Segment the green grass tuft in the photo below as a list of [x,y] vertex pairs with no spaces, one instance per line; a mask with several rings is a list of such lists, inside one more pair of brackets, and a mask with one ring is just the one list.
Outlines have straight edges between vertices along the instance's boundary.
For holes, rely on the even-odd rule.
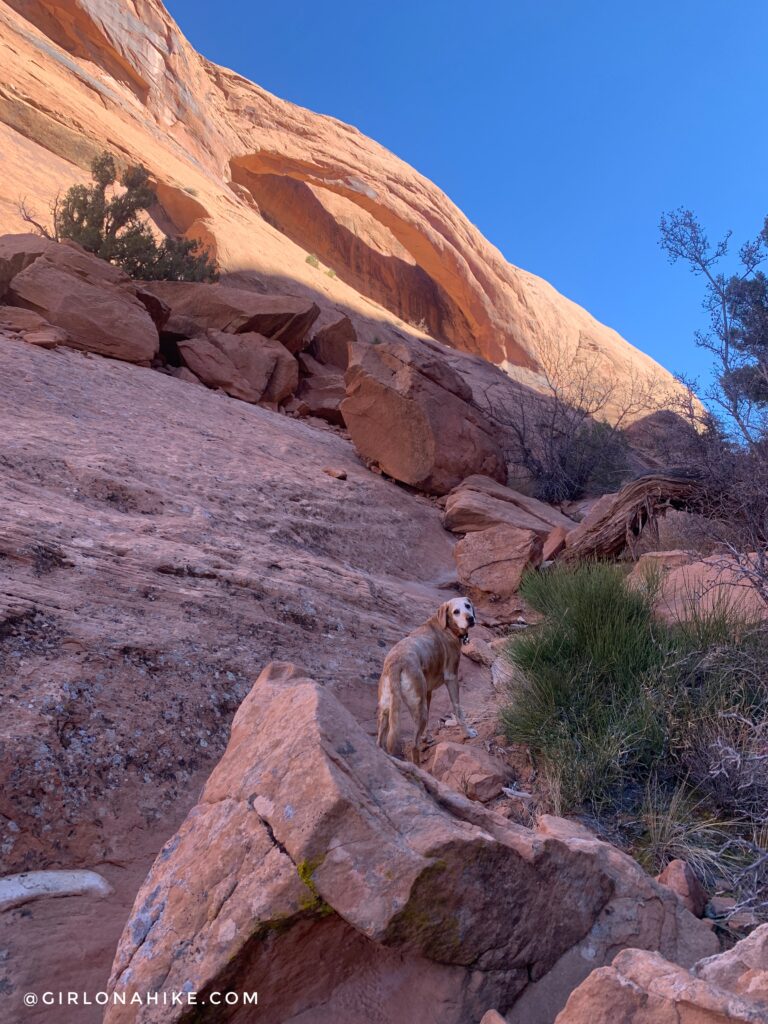
[[628,585],[624,568],[602,563],[571,569],[556,567],[545,573],[531,573],[522,581],[521,596],[544,617],[541,624],[509,640],[503,653],[514,669],[509,699],[500,716],[508,740],[528,746],[549,798],[546,809],[560,814],[585,813],[637,856],[651,871],[660,871],[673,856],[686,859],[709,885],[749,886],[752,904],[768,903],[768,863],[757,871],[766,844],[754,838],[768,831],[768,629],[744,618],[737,605],[714,601],[706,611],[691,605],[685,622],[669,624],[657,620],[652,609],[660,580],[649,577],[639,588]]

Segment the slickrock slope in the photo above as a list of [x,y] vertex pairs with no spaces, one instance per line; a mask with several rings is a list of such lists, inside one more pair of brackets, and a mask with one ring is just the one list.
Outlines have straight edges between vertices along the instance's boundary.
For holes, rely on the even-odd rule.
[[[257,286],[269,280],[271,290],[318,295],[353,313],[407,322],[450,344],[519,370],[534,382],[539,352],[563,345],[589,351],[596,371],[625,378],[650,376],[661,390],[672,384],[668,373],[543,281],[509,264],[437,187],[355,128],[282,101],[230,71],[210,63],[193,50],[158,0],[0,0],[0,148],[3,158],[0,186],[0,231],[23,230],[17,207],[21,197],[44,219],[55,192],[85,178],[92,155],[107,147],[126,161],[143,161],[154,176],[161,206],[153,213],[160,226],[201,238],[214,249],[222,267]],[[307,264],[307,254],[318,256],[321,266]]]
[[[17,993],[39,986],[41,977],[81,990],[104,984],[122,923],[151,860],[195,801],[201,782],[223,750],[231,717],[263,665],[274,657],[298,660],[373,731],[376,683],[386,648],[429,615],[453,591],[440,589],[455,579],[452,544],[434,504],[368,471],[344,436],[134,365],[63,349],[51,351],[0,336],[0,673],[4,684],[0,730],[0,874],[55,867],[96,869],[116,888],[113,899],[72,898],[37,902],[4,915],[0,947],[8,950],[0,976]],[[479,669],[464,658],[469,710]],[[51,1012],[40,1006],[23,1019],[49,1021]],[[345,481],[322,472],[325,467],[346,471]],[[442,694],[432,716],[449,705]]]

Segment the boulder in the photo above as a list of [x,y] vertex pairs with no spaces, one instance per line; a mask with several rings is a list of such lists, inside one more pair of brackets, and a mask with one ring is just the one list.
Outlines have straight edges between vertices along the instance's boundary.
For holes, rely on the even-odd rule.
[[357,335],[350,319],[344,315],[341,319],[320,328],[312,338],[308,351],[319,362],[327,366],[335,367],[343,371],[347,368],[349,361],[349,346],[357,341]]
[[179,351],[188,367],[202,381],[212,388],[220,388],[233,397],[252,403],[261,401],[278,403],[293,393],[298,385],[298,365],[295,359],[279,342],[255,333],[231,334],[220,331],[210,330],[204,334],[178,343]]
[[443,741],[435,746],[429,765],[430,773],[441,782],[472,800],[486,802],[493,799],[500,794],[508,775],[504,764],[479,746]]
[[472,402],[471,388],[446,362],[437,343],[407,339],[393,331],[383,331],[370,342],[351,345],[350,363],[345,375],[346,395],[340,409],[353,442],[362,457],[395,479],[429,493],[444,494],[470,474],[481,473],[499,480],[506,480],[505,460],[490,423]]
[[31,310],[8,306],[0,306],[0,331],[11,336],[15,336],[28,343],[44,348],[53,348],[59,345],[72,343],[68,333],[61,328],[52,325],[38,314]]
[[45,252],[55,249],[56,243],[38,234],[32,233],[12,234],[0,236],[0,300],[2,300],[12,279]]
[[556,526],[548,535],[543,545],[542,558],[542,562],[548,562],[556,558],[562,551],[565,547],[569,530],[561,526]]
[[[490,1005],[505,1013],[531,985],[561,1008],[568,993],[559,981],[554,993],[546,980],[564,956],[576,955],[582,968],[575,985],[613,944],[631,938],[688,964],[718,947],[713,934],[627,856],[597,840],[526,829],[452,791],[418,768],[387,756],[330,691],[288,664],[273,663],[262,672],[234,718],[229,745],[192,811],[158,856],[137,896],[116,953],[108,989],[125,995],[126,1006],[109,1002],[104,1024],[185,1020],[186,1006],[136,1005],[131,995],[154,990],[259,992],[258,1015],[263,1024],[312,1019],[313,1024],[356,1024],[372,993],[387,992],[374,1006],[381,1024],[433,1018],[439,1005],[441,1024],[479,1020]],[[250,1020],[246,1009],[231,1019]]]
[[290,353],[296,354],[309,344],[309,330],[321,311],[319,307],[309,299],[276,294],[265,294],[217,283],[213,284],[192,282],[159,281],[146,283],[146,289],[169,306],[172,315],[191,318],[201,328],[234,333],[254,333],[279,340]]
[[727,951],[700,961],[693,970],[696,976],[714,985],[754,1002],[768,1015],[768,924],[763,924]]
[[[613,897],[601,913],[587,937],[562,956],[542,981],[536,981],[526,988],[507,1015],[509,1024],[551,1024],[565,1004],[569,994],[596,968],[610,963],[619,951],[630,947],[658,952],[666,959],[687,968],[702,958],[720,951],[719,941],[705,923],[693,917],[673,894],[648,876],[616,848],[603,843],[579,823],[544,815],[539,818],[537,829],[539,834],[559,837],[571,847],[580,849],[600,847],[605,857],[605,869],[611,872],[614,883]],[[671,954],[666,928],[673,915],[676,920],[675,953]],[[590,1024],[616,1024],[624,1018],[610,1015],[591,1019]],[[666,900],[671,900],[677,909],[672,916]],[[656,1024],[654,1017],[642,1024]],[[664,893],[660,904],[658,892]],[[630,863],[638,870],[630,869]]]
[[522,494],[491,479],[478,475],[472,475],[465,479],[447,495],[443,523],[449,531],[465,534],[486,529],[504,524],[522,529],[535,531],[545,540],[555,528],[561,528],[567,533],[575,527],[575,523],[557,510],[534,498]]
[[768,617],[768,609],[753,581],[753,569],[759,569],[762,556],[758,553],[740,555],[740,563],[729,554],[717,554],[702,558],[691,552],[676,550],[643,554],[627,579],[632,586],[643,588],[652,585],[655,612],[662,618],[670,622],[685,621],[696,615],[714,614],[718,609],[727,608],[749,621],[757,622]]
[[474,594],[478,592],[493,595],[503,599],[511,596],[517,592],[524,572],[529,568],[541,565],[543,545],[540,533],[508,525],[500,525],[485,530],[469,533],[455,545],[454,552],[460,582]]
[[671,889],[680,899],[690,912],[699,918],[703,916],[707,901],[707,896],[699,879],[688,863],[679,859],[673,859],[657,877],[657,881]]
[[700,961],[690,971],[671,963],[658,953],[635,949],[626,949],[617,955],[610,966],[597,969],[571,994],[565,1007],[556,1019],[556,1024],[723,1024],[730,1021],[745,1024],[764,1024],[768,1017],[768,924],[764,926],[728,951]]
[[73,245],[47,243],[48,247],[11,278],[4,300],[12,305],[36,312],[47,321],[68,333],[72,347],[131,362],[148,365],[157,353],[159,346],[158,330],[144,303],[133,294],[134,284],[123,271]]
[[340,409],[340,405],[345,396],[345,388],[343,372],[337,367],[323,365],[307,353],[301,353],[298,358],[301,370],[301,378],[296,397],[304,404],[303,415],[312,415],[341,426],[344,422]]

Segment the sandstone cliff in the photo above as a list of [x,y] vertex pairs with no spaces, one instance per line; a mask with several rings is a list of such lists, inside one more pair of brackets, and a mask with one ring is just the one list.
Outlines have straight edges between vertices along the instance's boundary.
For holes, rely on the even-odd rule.
[[416,335],[423,331],[457,348],[480,354],[535,381],[541,351],[553,346],[582,347],[597,371],[623,377],[650,377],[660,389],[671,385],[666,371],[540,279],[509,264],[435,185],[352,127],[281,100],[229,70],[214,65],[195,52],[158,0],[0,0],[0,50],[4,75],[0,88],[0,148],[4,156],[0,187],[0,232],[23,229],[17,206],[21,197],[44,218],[55,192],[85,178],[92,155],[107,147],[125,161],[144,161],[155,178],[160,205],[153,214],[161,227],[200,238],[213,248],[223,268],[252,286],[318,296],[351,312],[391,322],[404,321]]

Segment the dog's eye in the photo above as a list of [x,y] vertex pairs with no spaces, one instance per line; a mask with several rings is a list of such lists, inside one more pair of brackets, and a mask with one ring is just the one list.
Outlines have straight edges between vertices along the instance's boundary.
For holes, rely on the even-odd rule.
[[453,614],[455,615],[459,615],[460,613],[461,612],[457,609],[454,609]]

